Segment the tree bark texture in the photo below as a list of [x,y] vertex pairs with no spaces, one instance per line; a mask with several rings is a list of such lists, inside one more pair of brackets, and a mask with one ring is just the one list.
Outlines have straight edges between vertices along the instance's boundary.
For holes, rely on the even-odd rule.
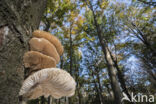
[[39,24],[44,11],[44,9],[46,5],[46,0],[0,0],[0,104],[18,104],[18,93],[19,91],[24,78],[24,67],[22,63],[22,58],[24,53],[29,49],[28,42],[31,36],[32,32],[33,31],[39,27]]

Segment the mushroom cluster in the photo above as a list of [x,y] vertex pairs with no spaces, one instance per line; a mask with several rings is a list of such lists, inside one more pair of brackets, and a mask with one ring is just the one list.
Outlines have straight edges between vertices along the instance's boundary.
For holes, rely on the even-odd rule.
[[43,96],[47,97],[51,95],[53,97],[57,99],[62,97],[65,96],[69,97],[73,95],[74,95],[75,91],[76,85],[75,81],[69,73],[64,70],[56,68],[56,64],[58,64],[60,60],[60,56],[62,55],[64,50],[62,45],[58,38],[49,33],[44,31],[37,30],[33,32],[33,37],[29,42],[30,47],[30,51],[26,52],[23,57],[23,61],[24,65],[27,70],[29,69],[28,74],[28,76],[24,81],[20,90],[19,94],[22,99],[26,100],[35,99],[41,96]]

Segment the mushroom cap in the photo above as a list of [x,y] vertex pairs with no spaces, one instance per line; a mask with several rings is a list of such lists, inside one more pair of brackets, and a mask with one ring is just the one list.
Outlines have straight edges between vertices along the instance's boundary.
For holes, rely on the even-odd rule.
[[24,81],[19,93],[19,95],[26,99],[35,99],[41,96],[49,97],[48,96],[50,95],[55,98],[60,98],[64,96],[68,96],[67,97],[71,96],[75,94],[76,83],[75,81],[69,73],[61,69],[55,68],[47,68],[36,72],[31,75]]
[[43,38],[51,42],[56,48],[56,49],[60,56],[62,55],[64,50],[62,45],[58,38],[48,32],[43,31],[39,30],[35,30],[32,34],[33,34],[33,37],[42,38]]
[[30,69],[30,74],[33,70],[34,71],[40,70],[46,68],[56,67],[56,63],[55,59],[49,56],[48,56],[36,51],[29,51],[25,53],[23,57],[23,62],[25,67]]
[[60,57],[54,45],[47,40],[43,38],[32,38],[29,42],[30,46],[30,50],[35,51],[37,51],[42,53],[46,55],[54,58],[57,64],[58,62],[59,64],[60,58]]

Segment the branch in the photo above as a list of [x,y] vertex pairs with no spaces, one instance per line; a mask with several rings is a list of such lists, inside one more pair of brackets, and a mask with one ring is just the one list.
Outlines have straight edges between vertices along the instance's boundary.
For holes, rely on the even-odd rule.
[[139,1],[150,6],[152,6],[156,7],[156,2],[149,2],[142,0],[137,0]]

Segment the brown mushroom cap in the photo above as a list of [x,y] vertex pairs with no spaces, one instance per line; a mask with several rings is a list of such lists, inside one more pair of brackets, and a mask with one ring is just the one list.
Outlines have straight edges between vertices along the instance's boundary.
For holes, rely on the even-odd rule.
[[20,90],[19,95],[22,96],[27,99],[35,99],[41,96],[49,97],[48,96],[50,95],[55,98],[60,98],[64,96],[69,96],[67,97],[74,95],[76,86],[76,84],[74,80],[70,74],[63,70],[56,68],[46,68],[48,69],[43,69],[39,71],[36,72],[28,77],[24,82],[21,89]]
[[62,45],[58,38],[51,34],[47,32],[39,30],[35,30],[33,33],[33,37],[42,38],[43,38],[51,42],[56,48],[56,49],[60,56],[62,55],[64,50]]
[[36,51],[29,51],[25,53],[23,57],[24,66],[27,68],[30,68],[30,72],[37,70],[43,69],[46,68],[56,67],[56,63],[55,59],[49,56],[47,56],[43,54]]
[[56,63],[59,63],[60,59],[60,57],[54,45],[52,44],[47,40],[43,38],[32,38],[29,42],[30,46],[30,50],[35,51],[37,51],[49,56],[53,57],[55,59]]

